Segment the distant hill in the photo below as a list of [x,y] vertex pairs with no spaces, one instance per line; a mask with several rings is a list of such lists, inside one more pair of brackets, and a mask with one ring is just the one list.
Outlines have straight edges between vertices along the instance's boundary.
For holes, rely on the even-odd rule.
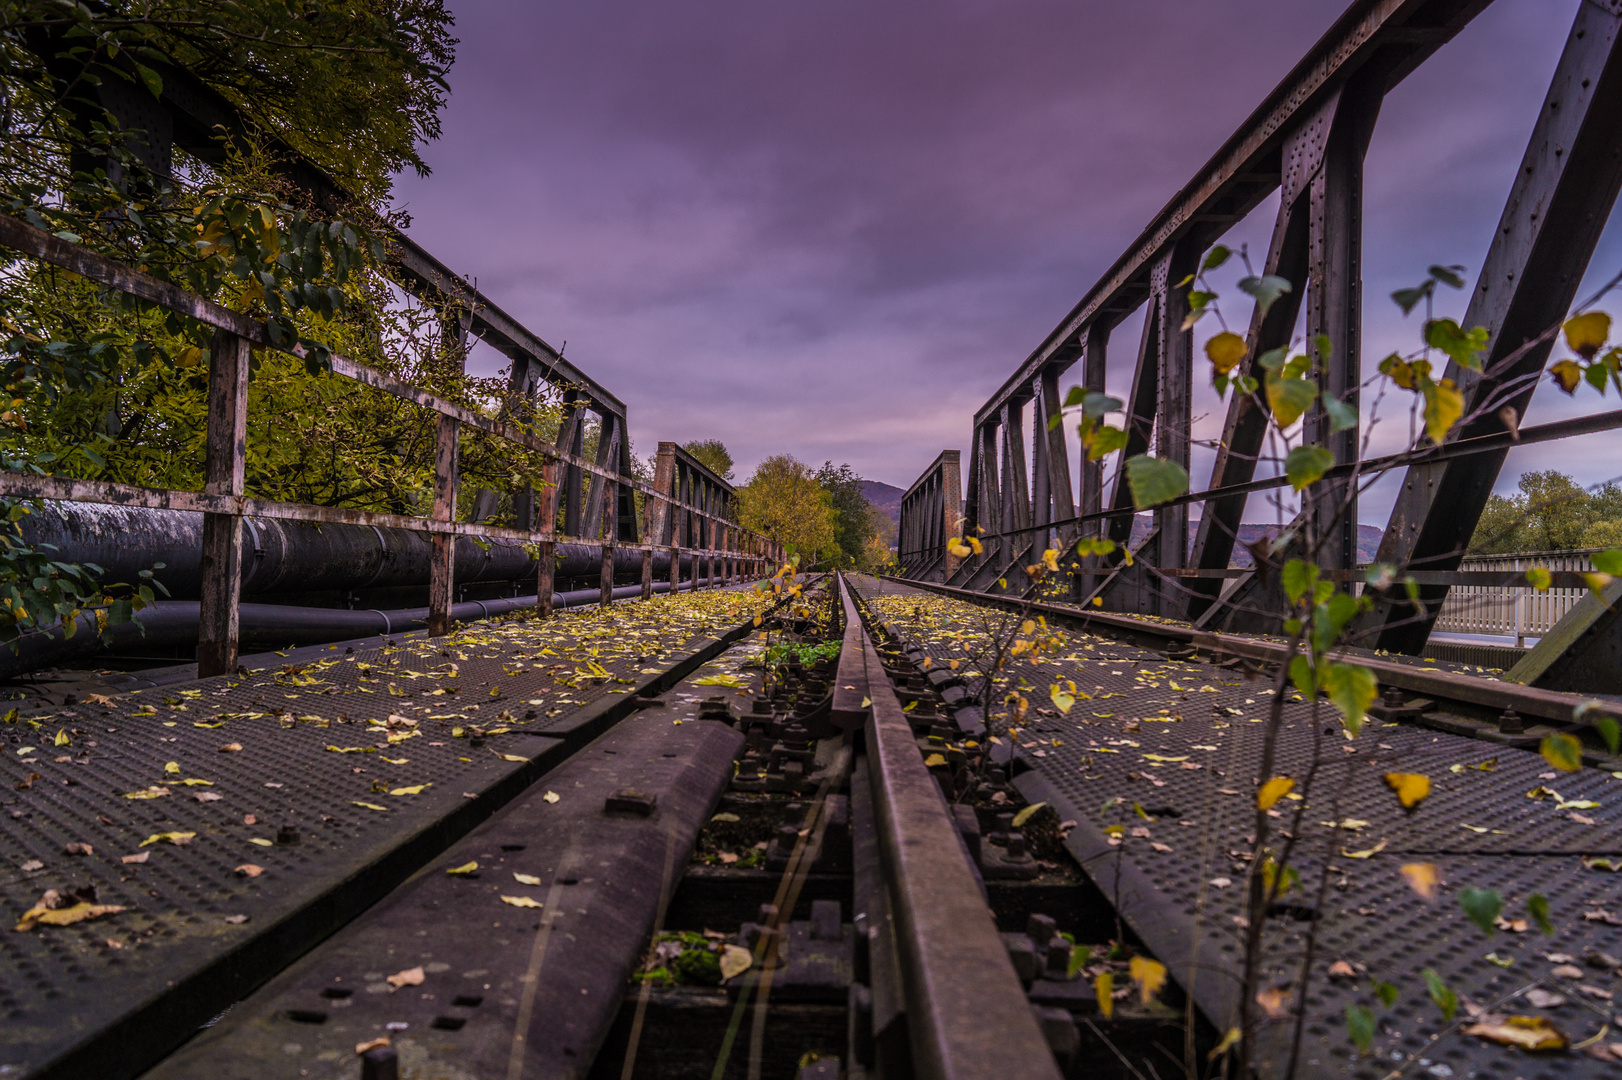
[[901,504],[905,491],[892,485],[877,481],[863,479],[861,483],[863,494],[872,504],[884,513],[898,526]]

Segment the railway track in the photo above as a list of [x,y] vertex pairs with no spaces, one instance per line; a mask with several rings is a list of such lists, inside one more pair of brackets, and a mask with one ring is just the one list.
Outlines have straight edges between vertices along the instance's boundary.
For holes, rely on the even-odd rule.
[[[828,577],[762,615],[715,628],[716,613],[671,631],[672,597],[660,621],[621,625],[619,637],[658,636],[657,649],[621,644],[588,624],[472,626],[453,639],[402,638],[391,645],[242,678],[173,685],[12,726],[11,773],[49,751],[15,752],[65,719],[82,723],[50,776],[7,775],[7,899],[19,916],[53,887],[65,912],[74,893],[123,909],[70,925],[39,924],[8,935],[0,1069],[15,1077],[388,1077],[1031,1076],[1121,1071],[1116,1055],[1180,1041],[1172,1011],[1117,1014],[1110,1046],[1080,1037],[1090,982],[1068,969],[1074,939],[1106,956],[1114,923],[1096,890],[1050,835],[1045,847],[1007,824],[1021,799],[1000,772],[984,786],[982,811],[945,800],[938,761],[974,739],[955,722],[957,695],[939,692],[864,617],[846,583]],[[513,658],[590,648],[605,679],[576,691],[539,688]],[[399,710],[359,736],[332,712],[367,691]],[[457,664],[458,704],[504,705],[500,724],[438,714],[449,663]],[[368,774],[433,748],[434,769],[399,789]],[[247,786],[267,791],[278,812],[240,815]],[[321,697],[276,711],[266,695]],[[66,856],[67,843],[89,843],[88,855]]]
[[[1240,806],[1249,752],[1242,642],[1203,641],[1191,656],[1178,629],[1134,620],[1071,626],[1061,668],[1110,708],[1037,717],[1017,739],[992,741],[950,653],[994,607],[869,578],[826,577],[777,605],[748,593],[672,597],[535,624],[502,623],[231,679],[169,686],[79,708],[59,754],[51,720],[7,725],[4,895],[18,917],[54,888],[64,911],[74,889],[123,911],[5,935],[0,1076],[187,1079],[572,1077],[635,1080],[779,1077],[1159,1077],[1205,1071],[1233,1012],[1232,893],[1206,885],[1239,875]],[[1612,778],[1592,768],[1561,782],[1562,797],[1600,803],[1587,827],[1521,796],[1541,768],[1537,755],[1394,705],[1380,743],[1406,762],[1494,756],[1494,773],[1440,771],[1437,828],[1351,861],[1331,900],[1338,921],[1324,954],[1392,978],[1412,944],[1387,928],[1412,925],[1445,977],[1471,1003],[1549,981],[1531,938],[1497,940],[1494,964],[1457,914],[1416,904],[1391,871],[1421,848],[1453,878],[1485,874],[1513,899],[1535,882],[1551,894],[1559,936],[1541,947],[1597,957],[1622,953],[1611,924],[1581,918],[1617,891],[1579,860],[1622,845],[1604,805]],[[1353,1054],[1337,1018],[1361,988],[1325,980],[1314,987],[1304,1076],[1599,1075],[1607,1066],[1591,1057],[1532,1058],[1439,1032],[1420,1002],[1401,1001],[1388,1015],[1373,1057]],[[357,731],[337,719],[382,695],[394,718]],[[1553,1013],[1577,1037],[1601,1014],[1574,1000]],[[1117,795],[1145,808],[1136,829],[1111,830]],[[1169,969],[1163,988],[1142,986],[1143,961]],[[1358,843],[1393,825],[1370,810]],[[1468,806],[1482,832],[1452,829]],[[1614,973],[1585,973],[1598,992]]]

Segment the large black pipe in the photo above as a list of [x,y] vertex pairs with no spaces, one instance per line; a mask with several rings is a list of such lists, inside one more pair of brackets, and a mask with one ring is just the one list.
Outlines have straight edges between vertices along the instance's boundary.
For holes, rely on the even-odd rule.
[[[249,517],[245,520],[242,592],[247,596],[428,585],[431,545],[427,534],[398,529]],[[174,599],[195,599],[201,595],[202,515],[196,512],[48,501],[20,524],[26,541],[54,545],[62,562],[94,563],[104,568],[103,584],[136,583],[140,571],[164,564],[156,575]],[[459,584],[535,580],[538,563],[518,540],[491,539],[479,543],[462,536],[456,543],[454,580]],[[557,545],[559,577],[596,577],[602,567],[599,548],[570,544]],[[615,575],[620,577],[640,575],[642,551],[620,548],[614,554]],[[654,551],[654,579],[669,579],[669,552]],[[680,556],[684,578],[692,573],[692,556]]]
[[[19,638],[16,651],[0,647],[0,678],[9,678],[46,667],[53,667],[93,658],[99,653],[123,649],[184,647],[196,645],[200,603],[186,600],[162,600],[138,613],[136,622],[113,627],[111,645],[104,647],[94,628],[93,615],[81,614],[72,637],[64,637],[61,627]],[[402,633],[425,628],[429,609],[425,607],[390,611],[338,609],[247,603],[240,605],[239,639],[286,647]],[[451,617],[465,623],[536,605],[533,596],[464,602],[452,606]],[[554,593],[554,608],[589,605],[601,601],[598,588]],[[613,599],[626,599],[641,595],[640,584],[614,588]],[[669,582],[654,582],[655,593],[669,592]],[[699,584],[706,587],[712,579],[704,579]]]

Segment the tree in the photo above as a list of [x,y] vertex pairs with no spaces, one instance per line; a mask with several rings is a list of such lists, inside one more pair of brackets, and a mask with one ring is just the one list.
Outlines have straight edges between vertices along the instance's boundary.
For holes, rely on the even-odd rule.
[[734,460],[722,441],[718,439],[706,439],[681,444],[681,448],[722,479],[730,482],[734,476]]
[[1554,470],[1528,472],[1519,477],[1517,493],[1507,496],[1491,496],[1469,545],[1470,554],[1496,554],[1613,546],[1622,536],[1622,489],[1612,482],[1589,492],[1567,475]]
[[828,460],[815,476],[817,482],[828,495],[835,517],[834,525],[838,560],[845,566],[862,565],[868,544],[875,534],[872,505],[863,492],[862,481],[847,463],[836,468]]
[[773,541],[791,547],[802,556],[803,565],[810,565],[837,546],[834,509],[828,494],[817,482],[811,469],[792,455],[774,455],[763,461],[749,481],[737,491],[739,525],[770,537]]
[[[500,390],[460,375],[428,305],[400,305],[386,280],[387,199],[393,174],[406,166],[426,173],[418,144],[437,135],[452,54],[451,19],[440,0],[355,0],[323,5],[223,4],[202,0],[160,0],[140,5],[19,0],[0,9],[0,91],[8,118],[0,130],[0,211],[265,323],[274,342],[306,349],[303,362],[273,350],[255,352],[248,471],[250,495],[399,511],[422,508],[430,492],[432,441],[415,409],[324,373],[331,350],[441,391],[475,408],[497,408]],[[201,484],[209,332],[203,326],[124,294],[108,293],[66,272],[24,261],[11,264],[0,300],[0,355],[8,405],[0,419],[0,468],[194,489]],[[26,500],[0,500],[0,639],[112,599],[95,586],[96,569],[68,567],[25,543],[15,523],[34,509]],[[147,112],[167,82],[226,99],[243,121],[204,148],[169,152],[125,116]],[[464,461],[490,478],[535,472],[521,454],[500,453],[482,432],[464,440]],[[341,187],[330,207],[287,179],[295,155],[306,155]],[[115,623],[152,595],[148,585],[132,586],[107,612]]]

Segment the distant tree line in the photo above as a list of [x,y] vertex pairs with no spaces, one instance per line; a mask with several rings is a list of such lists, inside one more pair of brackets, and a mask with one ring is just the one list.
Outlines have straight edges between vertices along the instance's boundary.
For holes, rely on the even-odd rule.
[[[895,528],[888,516],[872,504],[863,493],[862,480],[847,463],[836,466],[829,460],[818,470],[788,454],[767,457],[746,482],[737,488],[739,523],[793,548],[802,558],[802,568],[827,570],[836,568],[878,571],[890,563]],[[733,480],[735,462],[721,440],[709,439],[683,444],[683,449],[724,479]]]
[[1471,540],[1469,554],[1493,554],[1622,546],[1622,487],[1610,482],[1592,490],[1584,488],[1570,476],[1555,470],[1525,472],[1520,478],[1517,492],[1507,496],[1491,495]]

